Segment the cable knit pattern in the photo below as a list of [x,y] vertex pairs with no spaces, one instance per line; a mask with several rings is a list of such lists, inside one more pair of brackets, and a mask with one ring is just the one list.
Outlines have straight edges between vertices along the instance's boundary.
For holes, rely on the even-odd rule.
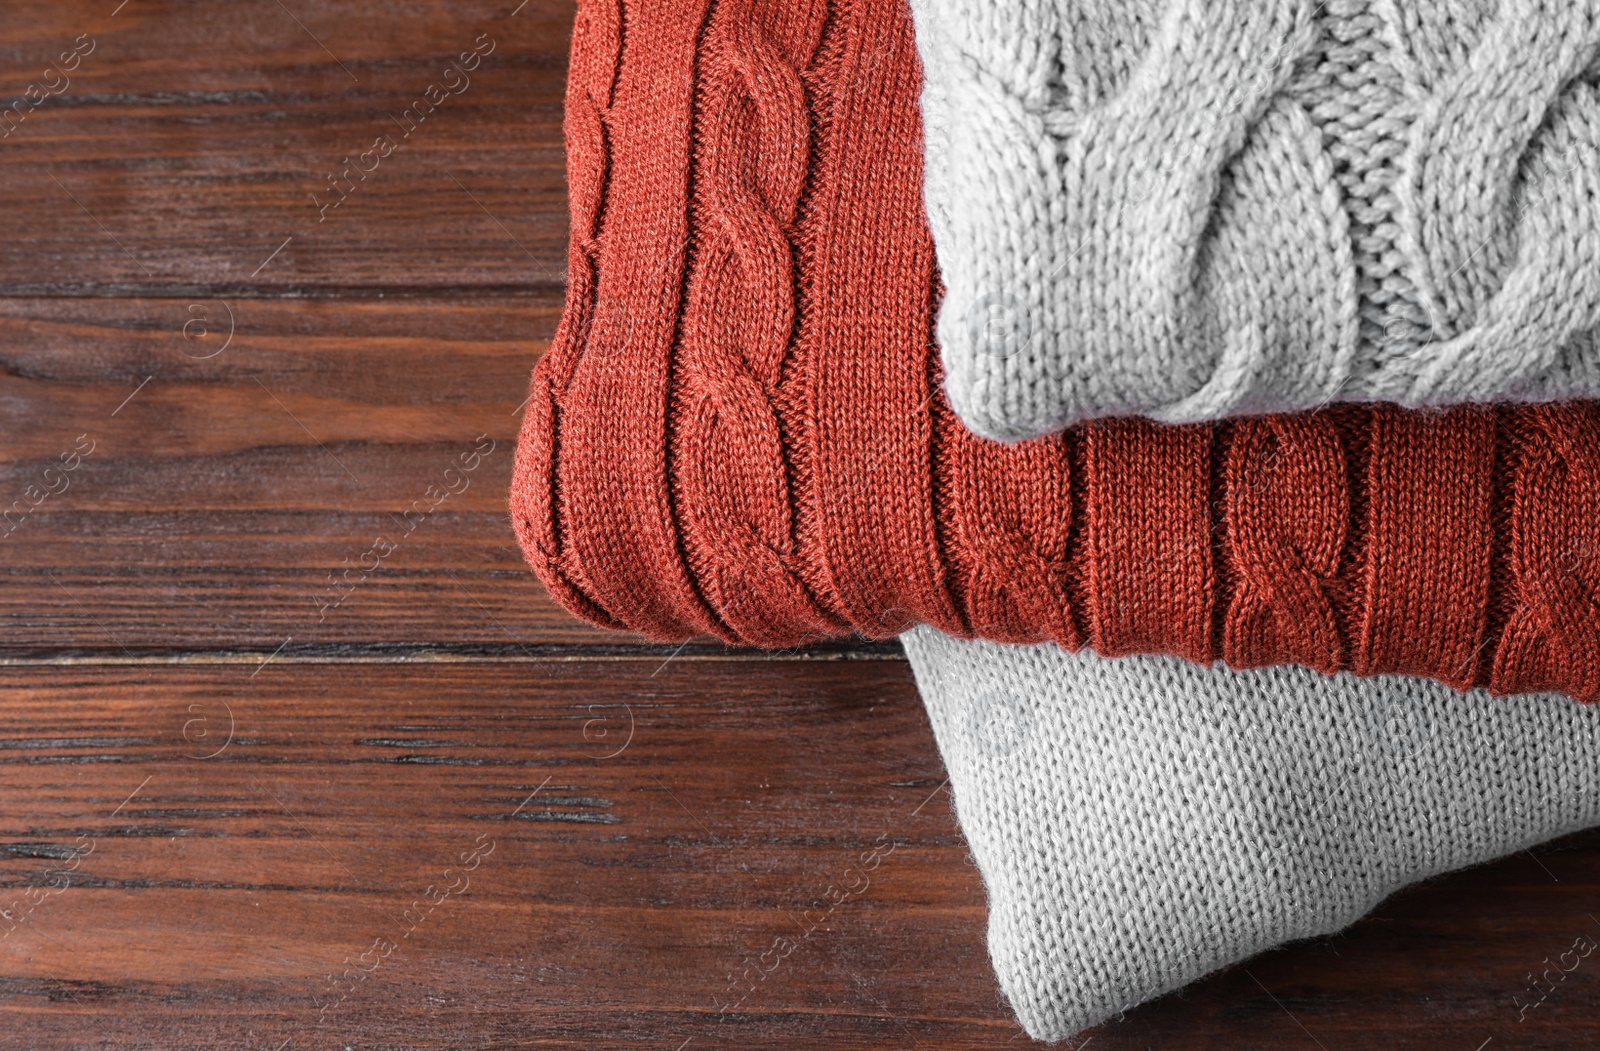
[[911,0],[928,81],[921,100],[927,125],[927,199],[948,295],[938,323],[952,405],[977,433],[1005,440],[1028,439],[1098,415],[1139,415],[1180,423],[1314,407],[1332,401],[1394,401],[1411,407],[1494,400],[1546,400],[1600,394],[1590,372],[1558,365],[1565,351],[1600,326],[1600,99],[1591,80],[1600,57],[1600,0],[1132,0]]
[[1047,440],[1014,446],[958,440],[951,443],[952,476],[950,486],[961,547],[977,556],[966,564],[965,595],[973,632],[1007,642],[1053,641],[1075,649],[1083,644],[1082,634],[1068,615],[1072,582],[1069,549],[1073,526],[1070,451],[1065,441]]
[[[809,110],[801,74],[819,44],[826,8],[824,0],[794,3],[788,19],[764,22],[750,17],[750,0],[725,0],[717,6],[700,47],[704,80],[698,119],[706,149],[702,175],[704,208],[684,318],[679,364],[684,402],[677,442],[686,533],[702,588],[733,634],[761,643],[770,638],[768,604],[784,610],[813,605],[796,569],[795,511],[783,455],[784,439],[774,400],[794,335],[796,316],[792,231],[810,163]],[[829,622],[816,610],[819,627]],[[754,454],[729,456],[734,449]]]
[[1224,628],[1224,657],[1237,668],[1296,660],[1327,673],[1346,665],[1338,621],[1327,588],[1336,576],[1350,517],[1343,448],[1336,430],[1326,418],[1313,415],[1243,421],[1235,428],[1226,466],[1230,558],[1238,580]]
[[1325,676],[1295,667],[1234,673],[1163,658],[1104,659],[1047,645],[1016,647],[958,641],[922,627],[902,637],[945,763],[960,824],[988,891],[990,954],[1003,992],[1024,1028],[1038,1040],[1062,1040],[1150,999],[1289,941],[1337,933],[1406,885],[1512,853],[1600,822],[1600,711],[1548,696],[1511,703],[1413,678]]
[[1517,480],[1512,515],[1513,530],[1526,541],[1512,549],[1512,567],[1518,604],[1508,619],[1493,670],[1493,683],[1515,682],[1535,687],[1540,683],[1590,696],[1600,694],[1600,574],[1595,558],[1600,552],[1600,423],[1592,414],[1558,405],[1533,414]]
[[[916,48],[904,0],[847,0],[820,11],[781,0],[624,1],[622,59],[609,104],[589,71],[610,65],[618,43],[607,4],[584,0],[575,41],[573,287],[558,340],[537,368],[517,463],[511,502],[524,550],[554,596],[579,615],[674,643],[698,635],[781,648],[853,631],[884,639],[922,622],[956,635],[1090,647],[1103,654],[1166,654],[1245,667],[1286,662],[1374,675],[1399,671],[1506,694],[1551,690],[1600,701],[1600,510],[1599,405],[1464,407],[1443,412],[1336,403],[1319,411],[1175,427],[1134,419],[1100,420],[1036,441],[1003,447],[970,434],[943,398],[934,326],[941,292],[923,201]],[[1366,175],[1360,255],[1376,259],[1399,240],[1391,173]],[[1124,90],[1139,68],[1132,57],[1085,64],[1072,90],[1085,101]],[[1467,27],[1443,21],[1460,42],[1430,50],[1438,68],[1412,79],[1443,78],[1482,47]],[[1351,15],[1352,62],[1361,62],[1399,23]],[[1165,23],[1115,20],[1099,32],[1134,41]],[[601,99],[605,152],[583,106]],[[1305,117],[1325,135],[1333,110],[1312,104]],[[1359,141],[1393,142],[1367,119]],[[1378,288],[1364,286],[1358,298],[1376,310]]]
[[1463,68],[1422,108],[1400,187],[1405,245],[1419,258],[1418,289],[1438,339],[1408,368],[1382,391],[1405,403],[1490,399],[1526,386],[1549,368],[1556,353],[1579,333],[1600,326],[1600,98],[1591,86],[1573,81],[1600,55],[1600,4],[1592,0],[1563,0],[1562,4],[1504,0],[1491,39],[1474,50]]

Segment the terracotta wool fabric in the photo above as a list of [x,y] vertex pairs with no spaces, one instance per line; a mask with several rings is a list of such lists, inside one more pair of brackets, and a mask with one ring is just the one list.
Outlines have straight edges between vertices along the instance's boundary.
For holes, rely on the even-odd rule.
[[567,112],[572,228],[567,312],[534,374],[512,488],[513,521],[530,562],[557,598],[581,617],[670,642],[701,634],[772,648],[853,632],[886,639],[921,621],[958,636],[1091,647],[1105,655],[1168,654],[1242,668],[1295,662],[1325,671],[1415,674],[1504,694],[1550,690],[1600,700],[1600,412],[1595,404],[1431,412],[1355,406],[1178,428],[1128,419],[1084,424],[1061,435],[1009,447],[974,437],[957,422],[943,396],[932,329],[940,290],[923,206],[918,69],[906,0],[582,1],[575,30]]

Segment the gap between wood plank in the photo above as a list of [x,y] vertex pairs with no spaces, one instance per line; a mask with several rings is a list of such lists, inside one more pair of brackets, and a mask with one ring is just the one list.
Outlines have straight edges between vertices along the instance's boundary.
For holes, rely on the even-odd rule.
[[316,645],[287,652],[279,650],[151,650],[141,653],[115,649],[34,647],[26,651],[0,655],[0,667],[235,665],[290,664],[522,664],[561,662],[767,662],[900,661],[905,659],[897,641],[861,642],[809,650],[764,652],[745,650],[725,650],[713,644],[684,649],[651,645],[555,644],[478,647],[379,645]]

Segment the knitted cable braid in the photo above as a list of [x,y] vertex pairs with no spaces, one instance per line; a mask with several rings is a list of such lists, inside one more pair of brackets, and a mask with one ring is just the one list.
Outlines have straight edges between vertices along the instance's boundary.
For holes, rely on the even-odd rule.
[[1289,663],[1362,674],[1407,673],[1504,694],[1555,691],[1600,701],[1600,412],[1596,403],[1409,411],[1383,405],[1332,405],[1318,412],[1174,427],[1127,419],[1093,421],[1056,436],[1008,446],[974,437],[943,399],[934,324],[941,289],[921,195],[920,74],[905,0],[794,3],[789,0],[582,0],[574,46],[568,125],[574,215],[568,307],[554,342],[535,370],[512,487],[513,524],[529,560],[556,598],[581,617],[675,643],[699,634],[772,648],[857,632],[884,639],[922,622],[954,635],[1254,666]]
[[1037,1039],[1062,1040],[1138,1004],[1288,941],[1338,932],[1404,886],[1600,823],[1600,710],[1549,696],[1506,702],[1416,679],[1325,676],[1295,667],[1232,673],[1164,658],[1103,659],[1050,646],[1014,647],[955,640],[923,627],[902,637],[945,762],[960,823],[989,893],[989,949],[1002,989],[1024,1028]]
[[1492,401],[1549,401],[1600,394],[1600,0],[912,0],[926,76],[927,200],[948,295],[938,325],[952,405],[975,432],[1004,440],[1028,439],[1097,416],[1134,414],[1177,423],[1316,407],[1338,399],[1422,406]]
[[[816,607],[797,569],[793,492],[784,461],[782,435],[774,401],[796,325],[795,249],[789,241],[810,163],[809,118],[804,79],[816,57],[827,7],[825,0],[800,0],[764,24],[751,16],[752,0],[726,0],[716,5],[701,37],[704,75],[698,120],[706,148],[702,198],[704,216],[680,332],[682,439],[675,480],[682,494],[686,551],[709,602],[725,612],[731,631],[759,635],[768,631],[767,595],[777,610],[806,608],[819,624],[837,623]],[[728,456],[729,449],[750,450],[754,455]]]

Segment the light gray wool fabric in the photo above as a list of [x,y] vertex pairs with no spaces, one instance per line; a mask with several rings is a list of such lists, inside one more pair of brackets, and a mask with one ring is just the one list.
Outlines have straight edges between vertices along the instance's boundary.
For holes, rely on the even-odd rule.
[[902,636],[948,770],[957,814],[989,893],[989,949],[1001,987],[1025,1029],[1036,1039],[1063,1040],[1126,1009],[1287,941],[1338,932],[1399,888],[1435,875],[1486,861],[1600,823],[1600,709],[1553,696],[1499,699],[1418,679],[1326,676],[1294,666],[1239,673],[1168,658],[1104,658],[1047,645],[1015,646],[959,641],[922,626]]
[[1004,441],[1033,437],[1094,416],[1140,415],[1176,423],[1314,407],[1337,399],[1428,406],[1474,401],[1545,401],[1600,393],[1600,0],[911,0],[925,76],[926,200],[947,295],[938,322],[950,402],[972,430]]

